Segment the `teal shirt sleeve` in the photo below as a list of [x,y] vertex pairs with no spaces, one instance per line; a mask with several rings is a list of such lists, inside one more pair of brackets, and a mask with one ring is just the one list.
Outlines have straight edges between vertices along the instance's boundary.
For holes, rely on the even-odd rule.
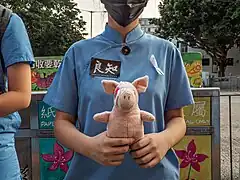
[[173,49],[172,57],[171,70],[170,74],[168,92],[167,96],[167,100],[165,108],[165,111],[181,108],[185,106],[187,106],[194,103],[193,97],[190,86],[188,78],[183,61],[181,54],[177,48]]
[[78,89],[76,72],[74,59],[73,50],[71,47],[66,53],[60,66],[58,70],[51,85],[48,89],[48,91],[43,100],[44,102],[50,106],[55,108],[55,109],[69,114],[73,116],[76,116],[78,111]]
[[21,62],[25,62],[31,64],[29,65],[33,65],[34,61],[34,58],[31,45],[30,42],[25,26],[22,20],[17,14],[13,13],[10,19],[10,21],[4,34],[1,44],[1,51],[3,56],[5,67],[6,68],[14,64]]

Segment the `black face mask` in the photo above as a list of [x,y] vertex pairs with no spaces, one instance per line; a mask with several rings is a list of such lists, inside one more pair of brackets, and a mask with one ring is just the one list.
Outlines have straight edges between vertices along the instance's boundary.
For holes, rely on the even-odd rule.
[[131,23],[139,17],[139,16],[143,11],[147,4],[148,0],[102,0],[100,1],[104,4],[107,11],[112,18],[121,26],[125,27]]

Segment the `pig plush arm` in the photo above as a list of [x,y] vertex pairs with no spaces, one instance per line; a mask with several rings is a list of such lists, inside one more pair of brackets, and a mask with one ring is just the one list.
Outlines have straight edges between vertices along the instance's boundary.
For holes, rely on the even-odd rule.
[[155,120],[155,118],[151,113],[141,110],[140,113],[141,119],[142,121],[151,122]]
[[94,120],[100,122],[104,123],[108,123],[110,114],[112,112],[106,111],[104,112],[95,114],[93,118]]

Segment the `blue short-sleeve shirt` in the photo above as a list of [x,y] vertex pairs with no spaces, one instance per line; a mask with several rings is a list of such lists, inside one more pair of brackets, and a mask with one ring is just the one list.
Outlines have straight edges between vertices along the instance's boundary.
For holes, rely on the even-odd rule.
[[[31,66],[34,62],[34,59],[28,35],[26,29],[22,20],[17,14],[13,13],[10,19],[9,23],[2,39],[1,46],[1,50],[3,57],[4,62],[4,66],[3,68],[5,73],[7,72],[7,68],[12,65],[17,63],[24,62],[29,63]],[[19,127],[21,123],[21,119],[18,113],[14,113],[8,115],[8,116],[4,118],[0,117],[0,133],[6,133],[11,134],[16,132],[16,131]],[[2,78],[4,74],[0,74],[0,78]]]
[[[107,25],[104,32],[95,38],[80,41],[71,46],[67,52],[51,86],[43,101],[59,110],[77,116],[80,123],[80,131],[89,136],[94,136],[106,130],[106,124],[94,121],[93,118],[94,114],[105,111],[111,111],[113,104],[113,96],[105,94],[100,80],[107,79],[112,79],[118,81],[132,81],[145,75],[149,75],[149,85],[147,91],[139,96],[139,108],[155,115],[157,120],[154,122],[144,122],[145,133],[151,133],[160,132],[165,129],[164,112],[173,109],[179,108],[193,103],[193,98],[184,66],[180,53],[172,43],[154,36],[144,33],[141,29],[139,25],[127,35],[126,42],[131,51],[128,55],[121,54],[122,44],[122,37],[118,32]],[[80,179],[85,180],[124,180],[130,180],[134,179],[143,180],[175,180],[179,179],[179,168],[177,158],[172,150],[169,150],[165,157],[156,167],[149,169],[143,169],[138,166],[129,154],[126,155],[124,161],[120,166],[114,167],[105,167],[80,154],[76,153],[73,159],[69,170],[65,178],[67,180],[76,180]],[[150,60],[152,56],[155,60],[154,63]],[[153,63],[158,65],[154,67]],[[85,146],[80,144],[79,146]]]

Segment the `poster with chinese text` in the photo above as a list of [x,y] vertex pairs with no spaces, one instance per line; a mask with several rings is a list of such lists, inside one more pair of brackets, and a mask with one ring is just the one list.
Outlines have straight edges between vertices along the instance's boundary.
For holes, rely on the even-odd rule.
[[32,81],[32,91],[43,91],[47,90],[49,86],[50,86],[57,71],[62,61],[61,62],[62,57],[60,56],[55,56],[57,57],[52,56],[50,57],[37,57],[35,58],[36,62],[34,65],[34,67],[32,69],[32,75],[31,73]]
[[187,124],[187,126],[210,126],[211,124],[211,98],[209,97],[195,97],[194,100],[195,100],[195,104],[185,107],[184,110],[185,119]]
[[211,155],[212,151],[211,146],[211,136],[196,135],[194,136],[185,136],[181,142],[177,144],[174,148],[176,154],[179,160],[180,166],[180,180],[212,180],[212,160]]
[[183,53],[182,56],[183,60],[186,70],[189,80],[191,88],[192,87],[197,88],[202,87],[203,82],[202,77],[202,54],[198,52],[190,52],[186,53]]
[[53,129],[54,127],[54,121],[56,114],[55,108],[51,107],[42,101],[41,100],[38,104],[38,115],[39,125],[39,129]]

